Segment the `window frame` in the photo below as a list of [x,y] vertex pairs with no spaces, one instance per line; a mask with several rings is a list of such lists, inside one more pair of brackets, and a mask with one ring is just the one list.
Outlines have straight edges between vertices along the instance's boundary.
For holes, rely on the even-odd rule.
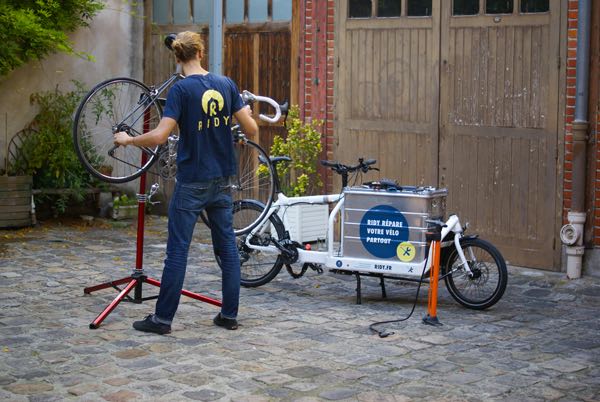
[[493,17],[498,16],[498,17],[507,16],[518,16],[541,15],[545,14],[550,13],[551,9],[551,2],[552,1],[548,0],[548,11],[532,12],[521,12],[521,6],[524,0],[513,0],[513,11],[510,13],[486,13],[486,8],[488,0],[478,0],[479,10],[477,14],[453,14],[453,8],[455,0],[450,0],[452,1],[450,14],[451,18],[459,18],[480,17],[485,16],[489,17]]
[[[347,12],[346,19],[349,20],[384,20],[393,19],[408,18],[412,19],[427,18],[432,18],[432,14],[428,15],[407,15],[408,6],[407,5],[407,0],[398,0],[400,3],[400,15],[396,16],[378,16],[378,6],[379,8],[378,0],[371,0],[371,15],[366,17],[350,17],[350,0],[346,0],[347,2]],[[448,0],[441,0],[446,1]]]

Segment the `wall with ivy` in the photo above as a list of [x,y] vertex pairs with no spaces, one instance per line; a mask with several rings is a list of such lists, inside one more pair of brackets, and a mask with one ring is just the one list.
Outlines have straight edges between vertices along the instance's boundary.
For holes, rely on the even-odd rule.
[[76,50],[94,55],[95,61],[88,61],[76,56],[59,53],[53,54],[40,61],[33,61],[0,78],[0,167],[4,167],[5,163],[7,144],[15,133],[23,129],[33,118],[37,112],[36,106],[30,103],[30,96],[34,93],[51,90],[57,87],[65,93],[75,88],[71,80],[76,80],[90,88],[95,84],[105,79],[117,76],[130,76],[141,80],[143,76],[143,4],[139,1],[106,0],[104,9],[95,16],[88,27],[81,28],[71,36]]

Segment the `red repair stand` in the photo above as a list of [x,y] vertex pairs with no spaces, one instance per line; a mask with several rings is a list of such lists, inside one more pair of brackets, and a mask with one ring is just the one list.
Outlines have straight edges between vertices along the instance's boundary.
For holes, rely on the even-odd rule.
[[[84,294],[89,294],[93,292],[111,287],[120,291],[116,298],[97,316],[93,322],[89,325],[90,329],[97,329],[105,318],[112,312],[123,299],[135,303],[140,303],[147,300],[155,299],[159,296],[146,297],[142,297],[142,286],[144,282],[160,288],[160,281],[146,276],[143,270],[143,252],[145,209],[146,197],[145,193],[146,177],[145,172],[140,178],[140,195],[138,195],[138,207],[136,255],[136,264],[135,268],[130,276],[113,281],[104,283],[94,286],[84,288]],[[217,306],[223,305],[220,301],[182,289],[181,294],[185,296]],[[145,163],[146,155],[142,152],[142,167]],[[134,297],[127,296],[134,289]],[[127,284],[123,290],[117,286]]]

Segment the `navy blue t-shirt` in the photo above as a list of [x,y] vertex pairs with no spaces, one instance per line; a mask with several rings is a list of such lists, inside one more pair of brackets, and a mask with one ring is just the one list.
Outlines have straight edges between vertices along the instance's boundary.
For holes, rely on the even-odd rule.
[[205,181],[215,178],[232,176],[237,174],[237,169],[231,130],[232,114],[240,110],[244,105],[236,85],[230,78],[210,73],[204,75],[191,75],[179,81],[169,90],[164,115],[177,121],[180,133],[177,154],[177,180],[184,183],[189,183]]

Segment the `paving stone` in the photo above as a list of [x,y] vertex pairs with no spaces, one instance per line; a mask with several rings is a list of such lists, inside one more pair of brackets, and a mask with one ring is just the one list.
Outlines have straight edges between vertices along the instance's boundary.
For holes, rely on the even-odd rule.
[[284,384],[293,380],[293,377],[285,374],[273,373],[275,374],[270,374],[257,376],[253,378],[256,381],[269,385]]
[[293,377],[298,378],[309,378],[321,375],[329,371],[316,367],[308,366],[299,366],[289,369],[283,371],[283,372]]
[[204,390],[185,392],[182,394],[186,397],[193,400],[206,401],[212,401],[217,400],[226,395],[223,393],[207,389]]
[[15,394],[29,395],[33,395],[53,390],[55,388],[51,384],[44,382],[29,382],[31,383],[26,383],[12,384],[5,387],[5,389]]
[[314,383],[300,382],[295,382],[287,384],[284,386],[286,387],[296,391],[305,392],[311,391],[319,387],[318,386],[318,385]]
[[80,384],[75,386],[68,389],[68,393],[75,396],[81,396],[91,392],[95,392],[100,389],[100,385],[95,383],[88,383],[84,384]]
[[539,366],[545,368],[556,370],[565,373],[570,373],[585,369],[588,366],[566,359],[562,358],[558,358],[546,362],[540,363]]
[[115,378],[110,378],[103,381],[105,383],[116,387],[126,385],[132,382],[131,381],[131,380],[127,378],[121,378],[117,377]]
[[353,397],[359,392],[354,389],[342,388],[340,389],[334,389],[322,392],[318,396],[327,400],[341,400]]
[[116,392],[104,395],[102,395],[102,398],[110,402],[123,402],[139,400],[141,394],[131,391],[125,390],[121,390]]
[[128,349],[120,351],[114,353],[115,357],[122,359],[134,359],[140,357],[149,355],[150,353],[144,350],[136,349]]

